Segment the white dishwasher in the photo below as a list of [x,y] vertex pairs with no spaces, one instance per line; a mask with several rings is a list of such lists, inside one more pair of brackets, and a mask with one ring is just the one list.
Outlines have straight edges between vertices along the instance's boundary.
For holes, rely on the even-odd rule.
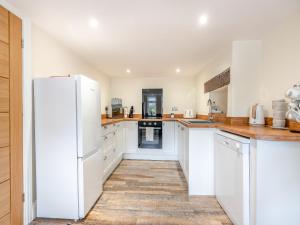
[[216,198],[231,220],[236,225],[250,225],[250,194],[249,190],[250,182],[250,159],[249,155],[250,145],[250,139],[245,138],[240,136],[221,131],[217,131],[215,135],[215,186]]

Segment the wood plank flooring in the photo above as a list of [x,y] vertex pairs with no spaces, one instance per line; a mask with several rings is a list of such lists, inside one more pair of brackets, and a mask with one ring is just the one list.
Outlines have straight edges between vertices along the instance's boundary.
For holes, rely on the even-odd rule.
[[75,223],[72,221],[36,219],[32,224],[35,225],[54,225],[58,224],[89,225],[232,225],[232,224],[214,197],[189,197],[187,193],[187,185],[182,171],[178,162],[174,161],[152,161],[130,160],[123,160],[121,163],[104,185],[104,191],[101,197],[89,214],[86,219]]

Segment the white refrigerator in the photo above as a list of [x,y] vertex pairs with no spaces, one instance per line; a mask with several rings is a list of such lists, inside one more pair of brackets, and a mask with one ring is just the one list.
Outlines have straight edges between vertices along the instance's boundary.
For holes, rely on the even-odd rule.
[[72,219],[77,220],[85,217],[102,193],[103,188],[102,175],[103,171],[101,145],[100,139],[101,125],[100,90],[97,82],[82,75],[76,75],[72,76],[34,79],[34,95],[35,137],[36,175],[37,211],[37,217],[50,218]]

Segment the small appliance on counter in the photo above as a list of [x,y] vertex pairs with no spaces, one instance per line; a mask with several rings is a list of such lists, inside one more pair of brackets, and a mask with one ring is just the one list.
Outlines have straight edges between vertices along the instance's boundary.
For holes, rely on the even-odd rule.
[[283,99],[279,99],[281,100],[274,100],[272,101],[273,119],[272,124],[272,128],[277,129],[285,129],[286,123],[286,122],[287,102]]
[[133,118],[134,108],[135,107],[131,106],[130,109],[129,115],[128,116],[129,118]]
[[265,121],[263,105],[259,104],[256,104],[252,106],[250,110],[249,120],[249,124],[252,125],[261,125],[259,126],[265,125]]
[[173,106],[171,110],[172,111],[170,115],[171,118],[175,118],[175,112],[179,110],[178,109],[176,106]]
[[189,118],[187,119],[195,118],[195,116],[192,109],[186,109],[184,112],[184,118]]
[[127,118],[128,116],[128,107],[123,107],[124,114],[124,118]]
[[295,85],[286,92],[286,96],[291,99],[291,101],[288,106],[288,111],[286,115],[289,120],[293,120],[292,126],[289,126],[290,131],[293,132],[300,132],[300,84],[296,84],[298,85]]
[[122,105],[122,99],[118,98],[112,98],[111,101],[111,118],[123,118],[124,116],[124,111]]

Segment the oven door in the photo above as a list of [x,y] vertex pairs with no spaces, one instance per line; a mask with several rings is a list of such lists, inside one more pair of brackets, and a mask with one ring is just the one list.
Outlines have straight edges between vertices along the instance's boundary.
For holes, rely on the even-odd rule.
[[156,149],[162,149],[162,127],[152,127],[153,129],[153,138],[147,138],[146,129],[147,131],[146,127],[140,126],[139,125],[138,142],[138,146],[139,148]]

